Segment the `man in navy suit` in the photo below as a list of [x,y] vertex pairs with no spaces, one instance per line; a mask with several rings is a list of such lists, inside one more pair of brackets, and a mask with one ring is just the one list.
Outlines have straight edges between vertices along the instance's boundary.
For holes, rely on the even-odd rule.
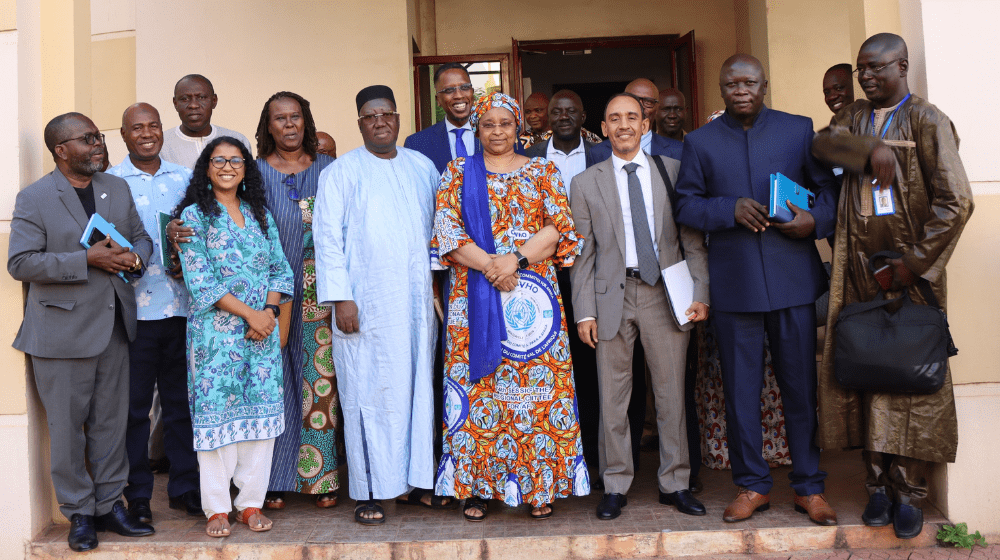
[[[678,160],[682,158],[683,145],[680,141],[664,137],[650,129],[641,137],[641,147],[643,151],[655,156],[664,156]],[[644,117],[654,122],[659,101],[659,93],[657,87],[649,80],[642,77],[633,81],[626,87],[625,92],[635,95],[642,102]],[[592,151],[594,162],[601,162],[611,157],[612,149],[609,141],[605,140],[596,146]]]
[[446,112],[446,119],[428,128],[408,136],[404,142],[404,147],[418,151],[430,159],[439,171],[443,172],[448,162],[456,158],[469,156],[481,150],[469,123],[473,104],[474,92],[470,78],[464,66],[458,63],[448,63],[438,67],[433,76],[437,102]]
[[[774,369],[781,392],[793,469],[790,475],[796,509],[819,525],[835,525],[836,514],[823,497],[825,473],[819,469],[819,450],[813,442],[817,425],[815,299],[826,290],[826,277],[814,240],[830,236],[835,226],[837,184],[832,173],[809,154],[814,134],[811,119],[769,109],[762,104],[768,83],[758,59],[738,53],[724,62],[720,75],[720,88],[727,110],[722,117],[686,135],[676,191],[680,198],[675,215],[678,222],[709,233],[710,291],[723,376],[729,449],[734,482],[741,489],[722,517],[728,522],[740,521],[768,508],[772,477],[762,455],[759,398],[763,377],[765,331],[770,341]],[[790,207],[796,218],[782,225],[768,220],[769,175],[778,171],[817,195],[813,209]]]

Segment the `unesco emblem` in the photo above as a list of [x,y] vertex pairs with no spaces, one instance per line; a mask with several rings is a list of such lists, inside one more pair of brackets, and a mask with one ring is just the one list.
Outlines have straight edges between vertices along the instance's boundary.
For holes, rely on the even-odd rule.
[[507,332],[507,340],[502,342],[502,352],[505,357],[515,361],[526,362],[546,352],[559,336],[561,319],[561,315],[557,297],[551,285],[540,275],[531,271],[524,270],[519,272],[518,286],[513,291],[501,293],[504,318]]

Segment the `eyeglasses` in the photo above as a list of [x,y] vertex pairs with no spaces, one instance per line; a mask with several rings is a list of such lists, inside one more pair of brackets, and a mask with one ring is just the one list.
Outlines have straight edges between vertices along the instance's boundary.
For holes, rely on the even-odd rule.
[[221,156],[211,157],[210,161],[215,168],[220,169],[224,168],[227,162],[230,164],[233,169],[237,169],[242,168],[244,164],[244,158],[237,156],[228,159]]
[[385,113],[379,113],[368,115],[360,115],[359,120],[370,126],[377,124],[379,118],[382,118],[384,122],[388,122],[392,117],[398,117],[399,113],[397,112],[387,112]]
[[517,124],[515,121],[503,120],[498,123],[490,122],[484,123],[480,123],[478,127],[489,133],[497,129],[507,129],[507,130],[516,128]]
[[473,86],[470,82],[456,87],[450,87],[437,91],[438,94],[448,95],[452,95],[459,90],[465,93],[473,91]]
[[636,96],[639,101],[641,102],[644,107],[649,108],[653,107],[657,104],[658,100],[653,98]]
[[300,195],[296,187],[296,183],[295,174],[293,173],[288,176],[283,182],[287,189],[287,195],[290,201],[300,201]]
[[82,140],[88,145],[95,145],[99,143],[104,144],[105,142],[105,134],[97,132],[99,133],[88,133],[82,136],[69,139],[62,141],[55,145],[65,144],[66,143],[77,140]]
[[864,76],[866,72],[870,72],[873,76],[879,73],[883,70],[891,65],[896,63],[900,61],[907,60],[904,58],[898,58],[877,67],[870,67],[866,68],[858,67],[852,73],[859,78]]

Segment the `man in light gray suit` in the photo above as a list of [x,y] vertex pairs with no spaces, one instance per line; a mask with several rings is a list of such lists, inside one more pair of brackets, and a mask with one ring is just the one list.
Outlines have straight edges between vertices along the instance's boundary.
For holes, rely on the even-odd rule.
[[[571,272],[573,299],[580,339],[596,350],[601,407],[600,456],[605,493],[597,509],[597,518],[607,520],[619,517],[635,472],[627,412],[632,386],[632,358],[636,337],[641,339],[651,373],[659,433],[660,464],[658,476],[660,502],[688,515],[706,515],[705,507],[691,495],[684,408],[684,370],[690,327],[708,316],[708,285],[707,254],[700,231],[675,225],[670,201],[679,166],[678,160],[644,153],[640,144],[642,135],[650,129],[639,98],[624,92],[613,96],[606,107],[602,128],[612,147],[612,157],[576,176],[571,185],[571,207],[578,232],[587,241]],[[681,326],[676,319],[661,278],[661,270],[686,259],[694,282],[694,302],[685,312],[690,321]]]
[[[140,277],[152,251],[152,243],[138,215],[128,185],[121,179],[99,172],[103,163],[104,137],[90,119],[79,113],[69,113],[53,118],[45,128],[44,140],[56,163],[56,169],[18,193],[11,224],[8,270],[14,279],[29,283],[24,319],[13,346],[31,356],[36,385],[46,413],[51,443],[51,474],[61,512],[72,522],[68,543],[73,550],[84,551],[97,547],[96,530],[111,530],[126,536],[152,535],[154,529],[129,515],[120,499],[128,476],[125,442],[129,397],[129,343],[136,333],[136,306],[133,286],[117,274],[130,278]],[[107,220],[134,246],[130,251],[106,238],[85,249],[80,240],[91,216],[96,213]]]

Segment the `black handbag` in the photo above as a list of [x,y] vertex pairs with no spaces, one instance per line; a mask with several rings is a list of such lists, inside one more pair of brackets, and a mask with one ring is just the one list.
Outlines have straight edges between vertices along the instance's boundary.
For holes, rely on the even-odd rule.
[[[839,312],[835,328],[835,345],[834,366],[836,380],[845,388],[868,392],[932,394],[938,391],[944,383],[948,358],[958,353],[951,336],[947,319],[927,281],[922,279],[918,285],[928,304],[922,305],[913,302],[908,293],[888,301],[881,290],[873,301],[848,304]],[[900,253],[880,252],[870,258],[869,266],[874,271],[877,258],[900,258]],[[899,301],[899,308],[890,312],[887,307]]]

